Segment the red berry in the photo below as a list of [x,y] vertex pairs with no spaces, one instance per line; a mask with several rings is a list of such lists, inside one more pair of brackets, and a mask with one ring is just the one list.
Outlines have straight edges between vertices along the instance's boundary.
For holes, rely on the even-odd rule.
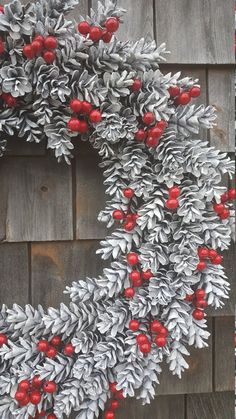
[[39,378],[41,377],[37,375],[35,376],[34,376],[32,380],[32,384],[33,386],[38,388],[42,387],[43,383],[43,381]]
[[229,189],[228,194],[229,200],[235,200],[236,196],[236,193],[234,188],[230,188],[232,189]]
[[4,14],[4,6],[2,5],[0,5],[0,13]]
[[134,253],[129,253],[127,256],[127,260],[128,262],[131,266],[135,265],[139,263],[139,258],[138,254],[133,252]]
[[96,26],[92,26],[94,27],[91,27],[89,35],[90,39],[94,42],[96,42],[103,38],[103,32],[101,28]]
[[26,394],[24,399],[18,403],[21,405],[19,406],[23,407],[27,406],[30,402],[30,398],[28,394]]
[[217,255],[213,260],[212,258],[212,262],[214,265],[218,265],[222,264],[223,260],[223,257],[221,255]]
[[153,320],[155,321],[151,322],[151,331],[154,333],[159,333],[162,328],[162,324],[157,320]]
[[123,390],[118,390],[120,391],[117,391],[116,395],[120,400],[124,399],[124,397]]
[[97,110],[94,110],[90,113],[89,118],[91,123],[97,123],[101,122],[102,118],[102,114],[101,112]]
[[206,261],[200,261],[197,266],[197,270],[201,271],[205,270],[207,266],[205,262]]
[[140,79],[136,79],[133,81],[133,85],[131,86],[131,90],[134,91],[139,91],[142,87],[142,81]]
[[151,270],[146,271],[142,272],[142,276],[143,280],[148,281],[153,277],[153,274]]
[[113,33],[117,31],[119,28],[120,24],[119,20],[115,17],[110,17],[112,18],[108,18],[105,23],[105,26],[108,31]]
[[202,247],[198,249],[198,255],[200,259],[205,259],[209,257],[209,252],[208,248],[204,247]]
[[64,354],[67,356],[71,356],[73,355],[75,351],[75,347],[70,343],[67,343],[64,348]]
[[201,300],[205,298],[206,297],[206,293],[204,289],[200,288],[201,289],[197,289],[195,293],[196,298],[199,300]]
[[151,352],[151,346],[150,342],[146,342],[148,343],[144,343],[140,345],[140,351],[145,354],[147,354]]
[[198,299],[200,300],[197,300],[195,304],[197,308],[201,308],[203,309],[207,307],[208,306],[208,302],[207,301],[203,299]]
[[181,193],[181,189],[177,186],[173,186],[173,187],[169,189],[169,194],[170,198],[175,199],[179,197]]
[[83,35],[85,35],[89,34],[91,29],[91,25],[86,21],[83,21],[78,24],[78,28],[79,32]]
[[56,346],[60,345],[62,341],[61,337],[56,335],[57,336],[53,336],[50,341],[50,344],[54,346]]
[[125,215],[124,216],[124,212],[120,210],[115,210],[113,213],[113,218],[116,220],[123,220]]
[[215,259],[218,255],[218,252],[214,249],[209,249],[208,254],[208,255],[211,260]]
[[145,140],[147,136],[147,132],[143,129],[139,129],[136,133],[135,135],[135,139],[138,141],[143,141]]
[[163,336],[157,336],[155,340],[155,342],[157,345],[157,346],[161,348],[162,347],[166,346],[167,342],[167,339]]
[[114,382],[109,384],[109,388],[112,393],[116,393],[117,391],[117,382]]
[[50,346],[46,353],[46,355],[47,357],[52,359],[55,358],[58,352],[56,348],[52,346]]
[[147,125],[151,125],[155,120],[155,116],[152,112],[148,112],[144,114],[143,118],[143,122]]
[[197,309],[193,311],[193,316],[195,320],[200,320],[204,319],[204,312],[201,310]]
[[19,402],[23,401],[25,398],[27,394],[26,391],[21,390],[17,390],[15,394],[15,400],[17,400]]
[[148,132],[148,136],[159,140],[161,137],[163,133],[163,130],[156,126],[155,127],[150,129]]
[[110,409],[113,410],[117,410],[119,407],[119,402],[118,401],[114,399],[115,400],[111,400],[110,403]]
[[71,118],[68,122],[67,126],[70,131],[74,132],[78,132],[80,131],[81,123],[79,119],[75,118]]
[[82,104],[81,112],[84,114],[90,115],[91,111],[92,113],[93,107],[91,103],[87,101],[83,101]]
[[22,380],[18,385],[18,389],[22,391],[27,392],[30,388],[30,381],[28,380]]
[[139,346],[140,345],[141,345],[149,342],[148,337],[144,334],[139,334],[136,338],[136,340]]
[[10,94],[6,97],[6,99],[5,100],[8,106],[11,107],[15,107],[17,103],[17,99]]
[[105,43],[110,43],[111,39],[112,39],[113,33],[106,30],[104,30],[103,33],[102,39],[104,42]]
[[44,36],[40,35],[36,35],[33,39],[33,43],[35,41],[40,42],[43,46],[44,44],[44,40],[45,40]]
[[174,98],[180,94],[180,89],[179,87],[175,85],[176,86],[170,86],[170,88],[168,90],[171,97]]
[[218,203],[214,204],[214,208],[213,206],[215,212],[219,215],[224,211],[226,207],[225,206],[223,203]]
[[33,390],[30,395],[30,402],[34,405],[38,405],[40,403],[41,399],[41,393],[39,391],[35,390]]
[[44,43],[45,48],[49,50],[53,50],[57,48],[58,43],[57,39],[53,36],[49,36],[45,38]]
[[51,413],[47,415],[47,419],[57,419],[57,416],[53,413]]
[[158,128],[162,130],[163,131],[168,125],[168,123],[164,120],[162,120],[158,122],[156,126]]
[[53,381],[46,381],[43,386],[43,389],[45,393],[52,393],[56,392],[57,388],[57,386],[55,382]]
[[223,212],[220,214],[220,218],[223,220],[228,219],[230,216],[230,210],[227,208],[225,208]]
[[30,59],[34,58],[35,54],[34,52],[31,44],[27,44],[29,45],[25,45],[23,48],[23,53],[26,58]]
[[35,55],[39,54],[42,50],[43,46],[42,42],[35,40],[34,40],[31,45],[32,50],[34,54]]
[[134,197],[135,193],[135,191],[131,188],[127,188],[125,189],[124,189],[123,193],[126,198],[130,199]]
[[168,331],[166,327],[162,326],[159,331],[159,335],[164,336],[162,337],[167,337],[169,332]]
[[129,276],[132,281],[137,282],[135,281],[140,281],[141,279],[141,273],[139,271],[135,270],[131,272]]
[[225,192],[225,193],[221,195],[221,201],[222,203],[226,203],[229,199],[229,195],[228,192]]
[[135,292],[134,288],[127,288],[124,293],[126,298],[133,298],[135,294]]
[[193,86],[190,90],[189,92],[191,97],[194,98],[199,97],[201,93],[201,88],[198,86]]
[[56,58],[56,56],[54,52],[52,51],[45,51],[43,54],[43,59],[44,59],[46,63],[51,64],[53,63]]
[[189,93],[190,92],[184,92],[180,94],[178,98],[178,103],[182,105],[186,105],[191,101],[191,97]]
[[2,346],[7,344],[8,343],[8,339],[6,335],[4,334],[0,334],[0,347],[2,347]]
[[133,230],[135,228],[136,224],[136,222],[129,222],[124,225],[124,229],[129,232]]
[[78,113],[81,111],[82,107],[82,102],[78,99],[72,99],[70,102],[70,107],[73,112]]
[[89,127],[88,123],[84,120],[80,120],[79,122],[80,122],[79,132],[82,134],[84,134],[88,132],[89,128]]
[[177,199],[172,199],[172,198],[168,200],[167,199],[166,206],[167,208],[171,210],[177,209],[179,207],[179,203]]
[[115,413],[111,410],[107,410],[105,413],[105,419],[115,419]]
[[146,142],[146,145],[151,148],[156,148],[158,146],[159,142],[160,141],[156,138],[150,136],[150,138],[149,136]]
[[185,298],[185,301],[192,302],[194,298],[194,294],[187,294]]
[[137,320],[131,320],[129,323],[129,329],[135,332],[139,330],[140,326],[140,322]]

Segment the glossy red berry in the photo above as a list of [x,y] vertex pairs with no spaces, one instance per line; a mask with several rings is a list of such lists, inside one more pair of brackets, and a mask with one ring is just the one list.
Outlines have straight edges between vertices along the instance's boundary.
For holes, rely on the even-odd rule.
[[208,303],[207,301],[203,299],[198,299],[200,300],[197,300],[195,304],[197,308],[199,308],[203,309],[208,307]]
[[51,413],[47,415],[47,419],[57,419],[57,416],[53,413]]
[[26,58],[30,59],[34,58],[35,54],[34,52],[31,44],[27,44],[29,45],[25,45],[23,48],[23,54]]
[[113,213],[113,218],[116,220],[123,220],[125,216],[123,211],[121,210],[115,210]]
[[106,410],[108,411],[105,411],[105,419],[115,419],[115,415],[114,411],[110,410]]
[[218,255],[218,252],[214,249],[209,249],[208,254],[208,255],[211,260],[215,259]]
[[71,343],[67,343],[64,348],[64,354],[67,356],[72,356],[75,352],[75,348]]
[[124,395],[123,390],[118,390],[116,394],[117,398],[121,399],[120,400],[124,399]]
[[168,124],[165,120],[162,120],[158,122],[156,126],[158,128],[162,130],[162,131],[166,129],[165,128],[169,125]]
[[217,255],[213,260],[212,258],[212,263],[215,265],[221,265],[223,261],[223,257],[221,255]]
[[120,24],[119,20],[115,17],[110,17],[112,18],[108,18],[105,23],[105,26],[108,31],[113,33],[117,31],[119,28]]
[[110,409],[113,410],[113,411],[118,409],[119,407],[119,401],[114,399],[115,400],[111,400],[110,403]]
[[200,261],[197,266],[197,270],[200,271],[201,271],[205,270],[207,266],[205,262],[206,261]]
[[172,198],[168,200],[167,199],[166,206],[167,208],[171,210],[174,210],[178,208],[179,207],[179,203],[177,199],[172,199]]
[[139,140],[140,142],[145,140],[147,136],[147,132],[143,129],[139,129],[135,134],[135,138],[138,142]]
[[168,329],[166,327],[162,326],[159,331],[159,334],[164,337],[167,337],[169,332],[168,333]]
[[35,55],[39,54],[42,51],[43,45],[40,41],[34,40],[31,45],[32,50],[34,54]]
[[26,391],[21,390],[17,390],[15,394],[15,400],[17,400],[19,402],[23,401],[25,398],[27,394]]
[[125,288],[124,294],[126,298],[133,298],[135,294],[135,292],[134,288],[127,288],[126,290]]
[[136,222],[132,221],[133,222],[128,222],[124,225],[124,229],[128,232],[130,232],[135,228],[136,224]]
[[91,123],[96,123],[94,124],[101,122],[102,120],[102,114],[101,112],[97,110],[94,110],[90,113],[89,118]]
[[152,136],[148,137],[147,142],[146,140],[146,145],[150,148],[156,148],[159,144],[159,140],[158,138],[150,137]]
[[139,271],[135,270],[131,272],[129,276],[131,280],[135,282],[136,281],[140,281],[141,279],[141,273]]
[[81,124],[79,119],[75,118],[72,118],[69,120],[67,125],[69,130],[73,132],[79,132],[80,130]]
[[191,97],[194,98],[196,98],[200,96],[201,92],[201,88],[198,86],[193,86],[190,90],[189,92]]
[[148,271],[143,271],[142,274],[142,279],[146,281],[149,281],[153,276],[153,274],[151,270],[146,270]]
[[111,382],[113,383],[109,383],[109,388],[112,393],[116,393],[117,391],[117,382]]
[[93,107],[91,103],[87,101],[83,101],[82,103],[81,112],[84,114],[90,115],[91,111],[92,113]]
[[209,257],[209,249],[205,247],[202,247],[198,249],[198,255],[200,259],[205,259]]
[[26,379],[27,380],[23,380],[18,384],[18,388],[19,390],[27,392],[30,388],[30,381]]
[[151,112],[146,112],[143,117],[143,122],[147,125],[152,125],[150,124],[154,123],[155,119],[155,115]]
[[45,393],[52,393],[56,392],[57,388],[57,386],[55,382],[53,381],[46,381],[43,386],[43,389]]
[[80,122],[79,132],[82,134],[86,134],[89,130],[89,126],[87,122],[88,121],[83,120],[78,121]]
[[229,195],[228,192],[225,192],[225,193],[221,195],[221,201],[222,203],[226,203],[229,199]]
[[182,105],[186,105],[191,101],[191,97],[189,93],[190,92],[184,92],[180,94],[177,99],[178,100],[178,104]]
[[81,101],[78,99],[72,99],[70,102],[70,107],[73,112],[78,113],[81,111],[82,107],[82,101]]
[[21,401],[19,401],[20,406],[23,407],[27,406],[30,402],[30,398],[28,394],[26,394],[24,399]]
[[8,343],[8,339],[6,335],[1,333],[0,336],[0,347],[2,347],[2,346],[7,344]]
[[236,193],[234,188],[230,188],[232,189],[229,189],[228,194],[229,200],[235,200],[236,196]]
[[139,262],[139,257],[137,253],[131,252],[133,253],[129,253],[127,256],[127,260],[129,264],[130,265],[132,266],[138,264]]
[[140,351],[145,354],[147,354],[151,352],[151,346],[150,342],[146,342],[148,343],[144,343],[140,345]]
[[45,40],[44,36],[40,35],[36,35],[33,39],[33,43],[35,41],[40,42],[43,46],[44,44],[44,40]]
[[129,199],[133,198],[135,194],[135,191],[131,188],[127,188],[123,190],[123,193],[126,198]]
[[169,194],[170,198],[171,198],[175,199],[179,197],[181,193],[181,189],[177,186],[173,186],[172,188],[169,188],[169,192],[168,190]]
[[214,204],[214,208],[213,206],[215,212],[219,215],[222,214],[222,213],[225,209],[226,208],[224,204],[222,203],[218,203]]
[[52,359],[55,358],[58,352],[56,348],[53,346],[49,346],[49,348],[46,352],[46,355],[47,357]]
[[56,54],[52,51],[45,51],[43,54],[43,59],[44,59],[46,63],[51,64],[53,63],[56,58]]
[[113,35],[113,33],[106,30],[103,31],[102,39],[104,42],[105,43],[110,43]]
[[225,208],[223,212],[220,214],[220,218],[223,220],[228,219],[230,216],[230,210],[227,208]]
[[162,328],[162,326],[161,322],[157,321],[159,320],[153,320],[155,321],[151,322],[151,331],[154,333],[159,333]]
[[167,339],[163,336],[157,336],[155,340],[155,342],[159,348],[166,346],[167,342]]
[[185,298],[185,301],[192,302],[194,299],[194,294],[187,294]]
[[32,382],[33,387],[37,387],[38,388],[42,387],[43,383],[43,382],[40,377],[40,376],[37,375],[33,377]]
[[206,297],[206,293],[204,289],[200,288],[201,289],[197,289],[195,293],[196,298],[200,300],[204,299]]
[[203,319],[204,319],[204,312],[201,310],[197,309],[193,311],[193,316],[195,320],[199,320],[199,321]]
[[179,86],[175,86],[177,85],[173,86],[170,86],[170,88],[168,90],[171,97],[171,98],[175,98],[175,97],[179,96],[180,92],[180,90]]
[[57,39],[53,36],[47,36],[44,41],[44,45],[47,50],[53,50],[57,48],[58,44],[58,43]]
[[62,338],[60,336],[56,335],[57,336],[53,336],[50,341],[50,344],[54,346],[57,346],[61,344],[62,340]]
[[41,399],[41,395],[40,391],[34,390],[30,393],[30,402],[34,405],[38,405],[40,403]]
[[134,91],[139,91],[142,87],[142,81],[139,79],[135,79],[133,82],[132,87],[131,85],[131,90]]
[[103,31],[100,27],[94,26],[92,27],[91,27],[89,35],[90,39],[94,42],[97,42],[102,39],[103,35]]
[[0,5],[0,13],[3,14],[4,14],[4,6],[2,5]]
[[129,329],[135,332],[139,330],[140,326],[140,322],[137,320],[131,320],[129,323]]
[[139,346],[140,345],[141,345],[149,342],[148,337],[144,334],[139,334],[136,338],[136,340]]
[[159,140],[161,137],[163,133],[163,130],[156,126],[152,128],[148,131],[148,136]]
[[91,25],[86,21],[83,21],[78,24],[78,28],[79,32],[83,35],[87,35],[89,34],[91,29]]

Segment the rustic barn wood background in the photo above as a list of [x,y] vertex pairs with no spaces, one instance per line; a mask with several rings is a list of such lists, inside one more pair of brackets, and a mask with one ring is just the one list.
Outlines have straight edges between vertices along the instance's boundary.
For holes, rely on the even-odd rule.
[[[74,280],[101,272],[102,264],[95,252],[107,231],[97,221],[97,214],[104,204],[102,177],[96,154],[86,145],[76,144],[76,155],[71,167],[56,162],[46,150],[44,145],[25,144],[22,140],[16,138],[10,142],[7,154],[0,162],[0,274],[1,278],[0,301],[10,305],[14,302],[21,304],[27,303],[57,306],[61,300],[68,301],[62,293],[64,288]],[[126,21],[118,35],[123,39],[136,39],[145,36],[150,39],[155,37],[158,43],[165,42],[172,53],[162,68],[164,72],[182,70],[184,74],[199,76],[203,91],[200,101],[214,105],[218,111],[218,125],[208,136],[210,143],[227,152],[234,152],[234,97],[233,93],[234,79],[234,0],[209,0],[119,0],[128,11]],[[231,299],[222,311],[209,312],[209,327],[212,331],[209,350],[191,350],[190,368],[181,381],[171,376],[166,369],[162,376],[157,398],[150,407],[141,408],[138,402],[127,401],[116,418],[145,419],[232,419],[234,415],[234,356],[233,347],[235,287],[233,283]],[[235,279],[233,245],[231,251],[225,254],[225,264],[231,283]],[[88,14],[92,2],[96,7],[97,0],[82,0],[77,14]]]

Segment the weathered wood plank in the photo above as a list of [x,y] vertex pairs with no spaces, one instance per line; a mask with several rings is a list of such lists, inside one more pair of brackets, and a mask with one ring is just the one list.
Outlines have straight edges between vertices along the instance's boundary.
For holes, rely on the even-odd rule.
[[229,317],[225,318],[215,318],[215,346],[214,350],[215,354],[215,367],[214,365],[215,372],[214,376],[215,386],[216,391],[233,391],[235,383],[235,377],[234,364],[235,360],[233,340],[234,333],[235,327],[235,317]]
[[217,126],[211,130],[211,144],[223,151],[234,151],[235,147],[235,133],[234,122],[235,118],[234,111],[235,108],[234,103],[235,100],[234,95],[234,69],[218,68],[210,68],[208,74],[209,96],[209,103],[215,107],[217,112]]
[[71,168],[65,164],[58,164],[55,158],[16,158],[2,158],[0,168],[0,188],[2,192],[0,207],[0,241],[3,240],[11,242],[29,241],[68,240],[73,238],[72,225],[72,191]]
[[75,241],[73,242],[36,243],[32,244],[32,259],[31,263],[32,269],[32,284],[33,304],[36,305],[40,303],[45,306],[57,306],[61,301],[68,302],[69,300],[68,296],[63,294],[65,287],[75,281],[88,277],[92,277],[102,273],[102,263],[99,257],[94,254],[98,246],[98,241]]
[[98,239],[103,238],[106,234],[106,226],[97,220],[98,214],[105,206],[105,199],[102,170],[98,166],[100,161],[97,154],[88,143],[80,143],[78,150],[78,154],[76,158],[76,239]]
[[234,392],[227,392],[225,393],[217,393],[207,394],[191,395],[187,396],[187,419],[234,419]]
[[222,0],[155,0],[156,37],[158,45],[165,41],[167,44],[167,49],[171,51],[171,55],[167,58],[169,63],[183,63],[202,64],[207,63],[211,64],[234,63],[234,48],[233,44],[234,36],[234,0],[227,0],[222,8]]
[[19,138],[16,136],[12,137],[9,137],[7,141],[7,146],[6,155],[9,156],[41,156],[46,154],[46,147],[45,142],[37,143],[30,142],[26,142],[23,138]]
[[1,276],[0,299],[0,305],[4,303],[10,306],[14,303],[18,304],[23,305],[29,302],[29,285],[28,252],[28,247],[26,243],[12,243],[10,244],[6,243],[0,245],[0,270]]
[[[209,348],[198,350],[200,349],[190,348],[190,357],[186,357],[186,361],[188,362],[189,366],[189,370],[185,371],[181,380],[177,377],[172,375],[167,366],[165,366],[162,374],[160,378],[160,386],[157,387],[157,395],[180,394],[198,393],[205,392],[212,392],[212,339],[210,338],[208,342],[209,344]],[[212,329],[212,321],[210,318],[208,321],[208,327],[211,332]]]

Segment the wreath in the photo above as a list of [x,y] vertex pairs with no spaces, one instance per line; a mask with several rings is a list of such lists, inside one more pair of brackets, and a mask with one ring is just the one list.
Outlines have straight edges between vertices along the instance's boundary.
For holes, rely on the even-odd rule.
[[118,7],[116,0],[106,0],[103,4],[98,1],[98,11],[85,19],[81,17],[78,24],[64,18],[78,4],[78,0],[38,0],[25,6],[16,0],[0,8],[0,46],[1,132],[0,147],[2,155],[7,148],[7,138],[12,135],[23,138],[28,142],[45,142],[59,161],[70,163],[75,142],[89,141],[101,157],[101,166],[104,170],[106,193],[111,197],[98,218],[113,230],[101,243],[101,249],[97,252],[110,264],[98,278],[81,279],[65,289],[72,299],[68,306],[62,303],[59,308],[35,308],[29,305],[23,308],[16,304],[9,308],[4,305],[0,313],[0,413],[1,419],[46,417],[50,419],[68,417],[72,411],[78,412],[76,419],[94,419],[103,409],[106,419],[114,419],[121,399],[135,396],[145,404],[154,398],[162,363],[166,361],[172,373],[180,376],[187,367],[188,346],[207,347],[208,334],[205,309],[209,306],[220,309],[229,293],[229,287],[222,263],[221,251],[229,248],[233,223],[235,189],[219,185],[226,172],[231,178],[234,171],[234,165],[226,155],[209,146],[207,140],[199,140],[200,130],[212,128],[216,117],[214,107],[194,104],[194,99],[202,93],[197,80],[177,74],[164,74],[158,69],[166,54],[165,43],[159,47],[142,39],[136,42],[120,42],[114,35],[122,22],[124,10]]

